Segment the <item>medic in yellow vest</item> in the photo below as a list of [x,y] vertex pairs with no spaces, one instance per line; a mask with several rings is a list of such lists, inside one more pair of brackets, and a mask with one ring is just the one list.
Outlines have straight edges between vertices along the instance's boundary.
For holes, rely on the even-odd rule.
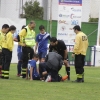
[[20,42],[19,42],[22,47],[22,51],[23,55],[22,60],[23,60],[22,69],[22,78],[26,78],[26,74],[28,61],[30,59],[32,59],[34,53],[34,49],[33,48],[35,45],[35,31],[33,30],[35,27],[35,22],[33,21],[31,21],[24,29],[23,28],[19,34],[20,40]]
[[4,24],[2,27],[2,29],[0,31],[0,76],[1,78],[1,74],[2,70],[1,72],[2,66],[2,40],[5,34],[8,32],[9,26],[8,24]]
[[8,31],[9,29],[9,25],[8,24],[4,24],[2,27],[2,29],[0,31],[0,52],[2,49],[2,40],[4,36]]
[[7,34],[6,33],[2,40],[2,59],[3,57],[2,62],[2,78],[7,79],[9,79],[9,75],[10,65],[12,57],[12,52],[14,44],[13,39],[13,34],[15,33],[16,29],[17,28],[13,25],[9,27],[9,30]]

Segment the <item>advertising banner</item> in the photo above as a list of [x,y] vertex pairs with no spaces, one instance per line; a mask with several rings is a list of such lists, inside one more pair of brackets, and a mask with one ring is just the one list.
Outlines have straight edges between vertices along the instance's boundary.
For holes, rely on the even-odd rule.
[[74,45],[75,41],[75,37],[76,35],[73,30],[73,28],[76,24],[77,25],[81,26],[82,9],[82,0],[58,0],[59,9],[58,12],[58,19],[57,34],[57,39],[59,39],[64,41],[66,45]]

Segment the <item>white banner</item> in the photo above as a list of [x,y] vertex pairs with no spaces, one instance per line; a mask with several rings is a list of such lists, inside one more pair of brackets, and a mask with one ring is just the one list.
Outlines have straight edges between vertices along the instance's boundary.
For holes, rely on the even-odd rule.
[[10,25],[8,26],[13,25],[17,28],[16,33],[20,33],[19,32],[24,24],[25,26],[26,24],[26,19],[14,19],[4,18],[0,18],[0,27],[1,29],[3,24],[7,24]]
[[58,0],[59,2],[58,18],[58,22],[57,33],[57,39],[59,39],[64,41],[66,45],[74,45],[75,42],[75,38],[76,34],[74,33],[73,28],[75,25],[79,25],[81,26],[82,9],[82,0]]
[[[3,24],[8,24],[10,27],[10,25],[14,25],[17,29],[15,34],[19,33],[19,32],[24,24],[25,26],[26,24],[26,19],[14,19],[4,18],[0,18],[0,27],[1,29]],[[12,60],[11,62],[13,63],[17,63],[18,62],[17,53],[17,45],[19,44],[15,43],[14,42],[14,47],[13,51]]]

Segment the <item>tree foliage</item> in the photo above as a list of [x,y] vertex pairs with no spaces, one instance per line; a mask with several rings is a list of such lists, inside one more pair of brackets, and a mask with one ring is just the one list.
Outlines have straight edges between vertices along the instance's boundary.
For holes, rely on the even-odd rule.
[[43,7],[40,7],[40,4],[37,0],[33,2],[31,1],[26,2],[24,6],[23,7],[23,8],[25,12],[25,18],[30,19],[43,19]]
[[89,18],[89,22],[98,22],[98,18]]

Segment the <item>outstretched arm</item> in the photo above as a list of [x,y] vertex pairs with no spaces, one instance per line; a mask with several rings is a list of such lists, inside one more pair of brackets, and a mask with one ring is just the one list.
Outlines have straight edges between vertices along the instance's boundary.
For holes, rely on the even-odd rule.
[[38,45],[38,42],[36,42],[35,50],[35,54],[36,53]]

